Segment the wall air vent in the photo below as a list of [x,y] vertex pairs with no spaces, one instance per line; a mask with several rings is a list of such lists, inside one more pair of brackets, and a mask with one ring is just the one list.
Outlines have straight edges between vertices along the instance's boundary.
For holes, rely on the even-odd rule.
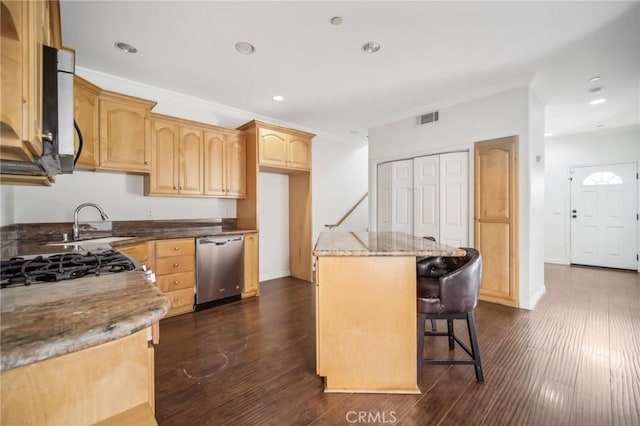
[[439,114],[438,110],[433,112],[421,115],[416,117],[416,125],[419,126],[437,121],[439,120]]

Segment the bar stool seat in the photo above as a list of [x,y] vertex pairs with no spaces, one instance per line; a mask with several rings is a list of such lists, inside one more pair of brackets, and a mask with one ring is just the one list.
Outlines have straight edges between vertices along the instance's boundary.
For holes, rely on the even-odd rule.
[[[482,258],[479,252],[472,248],[463,248],[466,252],[466,256],[459,258],[447,257],[423,259],[417,262],[417,296],[418,346],[418,382],[421,379],[422,365],[463,364],[474,364],[477,382],[483,383],[484,379],[473,314],[473,310],[477,304],[482,272]],[[447,336],[449,340],[449,349],[454,351],[456,342],[472,359],[424,359],[424,336]],[[465,345],[454,333],[453,320],[462,319],[466,320],[469,334],[470,348]],[[447,320],[447,332],[425,331],[425,320],[433,320]]]

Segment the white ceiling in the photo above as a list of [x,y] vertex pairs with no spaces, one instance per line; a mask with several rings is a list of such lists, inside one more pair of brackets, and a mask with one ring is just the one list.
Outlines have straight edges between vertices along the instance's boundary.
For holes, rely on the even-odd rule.
[[[543,87],[541,94],[546,104],[546,131],[558,135],[598,130],[598,123],[610,128],[639,124],[640,116],[640,2],[390,2],[355,2],[301,1],[291,2],[83,1],[61,1],[63,44],[76,49],[76,65],[186,94],[334,136],[337,140],[360,142],[366,139],[367,128],[444,107],[453,103],[528,83],[537,72]],[[604,105],[591,106],[588,89],[603,86]],[[254,55],[240,55],[233,46],[239,41],[250,41],[256,48]],[[137,46],[138,54],[124,54],[113,46],[117,40]],[[383,47],[375,54],[362,53],[361,44],[374,39]],[[329,23],[334,15],[344,19],[339,27]],[[272,95],[284,95],[285,102],[273,102]],[[594,74],[602,77],[597,83],[588,82]]]

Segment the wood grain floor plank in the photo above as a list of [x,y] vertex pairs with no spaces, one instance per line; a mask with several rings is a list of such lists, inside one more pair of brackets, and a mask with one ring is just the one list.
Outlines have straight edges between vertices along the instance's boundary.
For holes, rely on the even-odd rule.
[[529,409],[525,424],[533,426],[542,425],[552,425],[557,426],[568,425],[570,420],[572,406],[572,402],[574,395],[574,387],[558,382],[547,377],[543,380],[538,392],[532,396],[531,405]]
[[[475,312],[479,343],[485,374],[485,385],[476,384],[472,366],[425,366],[420,386],[422,395],[330,394],[323,393],[323,379],[315,375],[315,322],[314,287],[303,281],[287,278],[263,282],[261,296],[161,321],[160,345],[156,349],[156,416],[161,426],[184,425],[350,425],[361,414],[368,424],[439,425],[633,425],[640,424],[640,286],[637,273],[611,271],[601,269],[545,265],[545,281],[547,292],[532,312],[480,302]],[[438,356],[463,357],[461,351],[449,352],[445,338],[427,339],[426,352]],[[464,341],[468,340],[464,323],[456,322],[456,331]]]

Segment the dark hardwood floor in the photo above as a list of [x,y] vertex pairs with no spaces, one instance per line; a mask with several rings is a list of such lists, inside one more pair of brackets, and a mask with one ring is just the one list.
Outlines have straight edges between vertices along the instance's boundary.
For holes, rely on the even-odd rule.
[[[545,265],[546,294],[533,311],[519,310],[481,302],[475,312],[485,378],[484,385],[476,384],[472,366],[424,366],[420,395],[328,394],[322,392],[322,379],[315,374],[314,288],[311,284],[290,278],[262,282],[262,296],[160,321],[160,344],[156,349],[156,415],[160,425],[326,425],[359,424],[442,425],[640,425],[640,283],[638,273],[552,265]],[[426,351],[448,357],[446,338],[428,338],[425,343]],[[461,336],[466,336],[464,322],[455,326]]]

